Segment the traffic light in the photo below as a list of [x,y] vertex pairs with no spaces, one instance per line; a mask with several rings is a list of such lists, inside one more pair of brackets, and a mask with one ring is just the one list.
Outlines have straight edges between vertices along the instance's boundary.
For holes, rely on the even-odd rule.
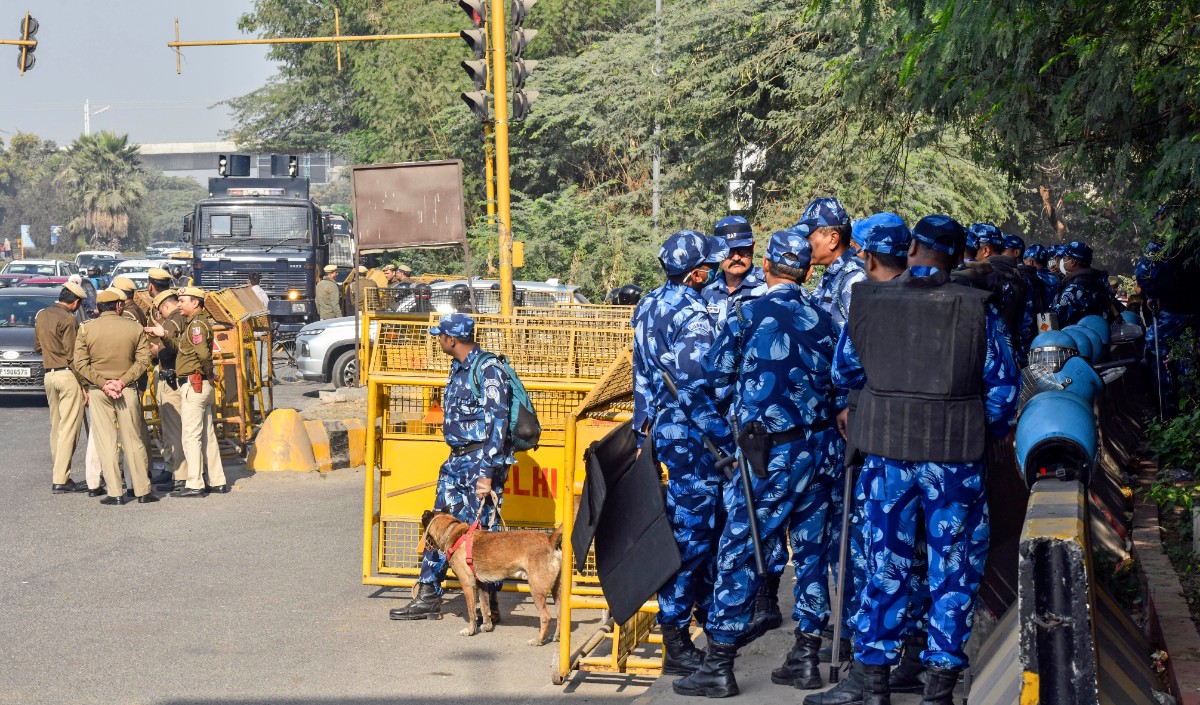
[[471,108],[473,113],[478,120],[486,122],[489,118],[489,93],[482,91],[473,91],[460,94],[461,99]]
[[512,77],[513,95],[511,119],[515,121],[523,120],[529,113],[538,96],[537,92],[525,90],[526,82],[539,62],[524,59],[524,53],[529,43],[538,34],[537,30],[524,28],[523,23],[537,0],[512,0],[511,13],[513,28],[511,36],[510,47],[513,59],[512,64]]
[[468,46],[473,52],[476,59],[480,60],[484,58],[486,50],[486,30],[482,29],[475,29],[473,30],[463,30],[459,32],[460,37],[465,41]]
[[470,18],[473,24],[476,29],[480,28],[485,24],[488,13],[488,9],[486,3],[481,0],[458,0],[458,5]]
[[20,33],[22,41],[32,41],[35,43],[31,46],[21,46],[18,63],[20,74],[23,75],[25,71],[29,70],[36,64],[36,58],[34,53],[37,46],[36,41],[36,35],[39,28],[39,22],[27,12],[21,21],[21,26]]
[[471,79],[477,91],[485,91],[488,86],[488,65],[486,61],[480,60],[474,61],[464,61],[460,63],[461,66]]

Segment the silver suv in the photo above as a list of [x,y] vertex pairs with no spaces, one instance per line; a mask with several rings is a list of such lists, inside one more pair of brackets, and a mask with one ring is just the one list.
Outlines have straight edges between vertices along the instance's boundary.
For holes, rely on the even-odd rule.
[[[325,383],[331,382],[337,387],[354,386],[356,378],[358,361],[356,351],[355,316],[348,316],[318,321],[304,326],[298,333],[296,339],[296,365],[303,380]],[[466,285],[465,280],[449,280],[428,285],[432,292],[427,305],[419,295],[398,297],[393,310],[407,317],[415,315],[425,318],[431,312],[447,313],[454,312],[457,303],[466,303],[459,290]],[[589,303],[587,299],[578,293],[575,285],[562,285],[553,280],[549,282],[515,281],[517,305],[552,305],[556,301],[580,303]],[[495,280],[474,279],[471,283],[476,292],[476,304],[481,311],[487,313],[498,312],[498,303],[492,304]],[[372,339],[375,333],[373,325]]]

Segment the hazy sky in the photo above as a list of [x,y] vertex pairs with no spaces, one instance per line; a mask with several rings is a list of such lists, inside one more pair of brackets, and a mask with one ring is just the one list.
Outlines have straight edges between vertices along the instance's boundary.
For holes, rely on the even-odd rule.
[[239,16],[253,8],[252,0],[25,0],[19,3],[4,3],[0,16],[0,38],[16,40],[25,9],[39,21],[37,65],[22,77],[17,69],[19,47],[0,46],[0,139],[7,141],[13,132],[25,131],[66,144],[83,133],[83,101],[90,100],[93,113],[106,105],[112,107],[91,119],[91,129],[126,133],[137,143],[212,141],[232,125],[225,107],[209,108],[222,100],[241,95],[261,86],[275,70],[265,46],[199,47],[183,50],[182,74],[177,76],[174,51],[165,45],[174,39],[174,20],[178,16],[182,40],[206,40],[247,38],[236,30]]

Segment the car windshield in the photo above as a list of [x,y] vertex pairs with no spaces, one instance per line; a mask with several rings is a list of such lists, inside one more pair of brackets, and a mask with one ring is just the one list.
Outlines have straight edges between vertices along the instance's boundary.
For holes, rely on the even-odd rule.
[[133,273],[144,273],[149,271],[154,266],[150,264],[137,264],[123,263],[116,266],[112,271],[113,276],[125,275]]
[[45,276],[55,276],[57,273],[55,265],[47,263],[37,264],[33,263],[11,262],[5,268],[3,273],[10,274],[27,274]]
[[303,205],[214,205],[201,208],[200,239],[214,244],[249,239],[263,239],[275,241],[291,239],[307,239],[309,235],[309,208]]
[[42,309],[51,305],[57,300],[57,296],[33,295],[27,296],[12,296],[0,297],[0,327],[32,327],[37,313]]

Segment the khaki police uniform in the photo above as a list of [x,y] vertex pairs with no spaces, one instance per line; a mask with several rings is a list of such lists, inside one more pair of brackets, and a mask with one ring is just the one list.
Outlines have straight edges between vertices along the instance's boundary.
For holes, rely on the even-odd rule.
[[[148,338],[137,324],[113,311],[105,311],[97,318],[84,324],[79,330],[73,356],[73,369],[94,388],[88,391],[92,422],[92,427],[109,497],[121,497],[122,484],[117,455],[118,429],[121,443],[125,450],[126,468],[136,496],[140,497],[151,492],[147,454],[140,430],[143,422],[135,382],[149,367],[151,359]],[[118,399],[111,398],[101,389],[109,379],[118,379],[125,385]]]
[[70,468],[84,414],[84,392],[81,379],[70,369],[79,326],[77,318],[63,303],[56,303],[38,312],[34,322],[35,336],[35,352],[41,353],[45,370],[44,385],[50,412],[50,439],[53,485],[66,484],[70,478]]
[[160,322],[167,337],[159,340],[158,369],[156,376],[156,392],[165,459],[175,482],[182,482],[187,479],[188,469],[182,434],[182,387],[187,381],[176,374],[177,346],[187,320],[178,308]]
[[323,279],[317,283],[315,292],[316,304],[320,320],[342,317],[342,310],[339,287],[335,280]]
[[205,489],[204,470],[207,465],[209,485],[216,487],[227,484],[215,432],[212,409],[213,405],[212,366],[211,362],[213,335],[211,323],[202,308],[187,321],[177,341],[176,373],[181,383],[181,415],[183,448],[188,472],[185,486],[190,489]]

